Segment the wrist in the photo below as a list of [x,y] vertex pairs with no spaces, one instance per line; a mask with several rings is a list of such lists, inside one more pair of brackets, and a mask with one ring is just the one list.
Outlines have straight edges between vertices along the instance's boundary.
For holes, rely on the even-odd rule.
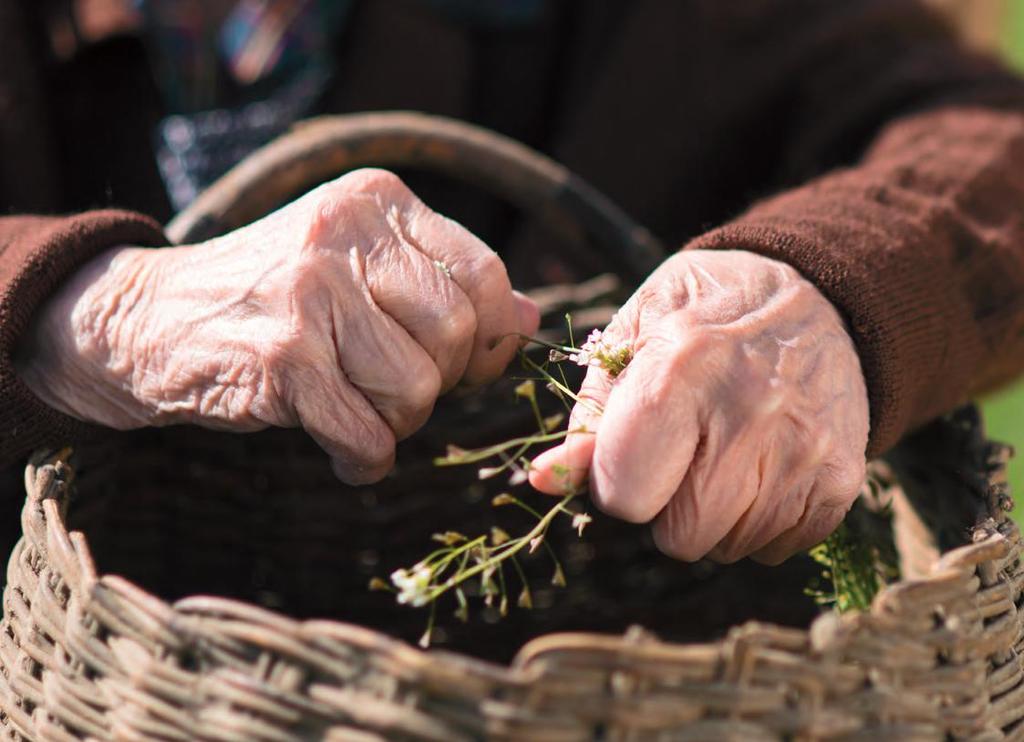
[[140,333],[145,324],[144,316],[153,302],[151,288],[165,261],[164,251],[123,246],[107,250],[85,264],[43,306],[16,348],[15,367],[21,379],[39,399],[60,412],[83,421],[120,429],[128,429],[151,424],[153,416],[133,393],[136,372],[134,346],[142,340]]

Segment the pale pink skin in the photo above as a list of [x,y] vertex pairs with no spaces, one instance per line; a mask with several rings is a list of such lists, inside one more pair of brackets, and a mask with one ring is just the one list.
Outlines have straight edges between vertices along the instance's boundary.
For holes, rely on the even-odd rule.
[[857,353],[841,318],[828,300],[791,267],[747,251],[691,251],[676,254],[657,269],[617,314],[603,335],[607,343],[632,342],[635,357],[614,381],[602,368],[589,368],[570,425],[570,430],[584,429],[534,460],[529,480],[538,489],[556,495],[588,479],[593,502],[605,512],[631,522],[652,522],[654,540],[664,553],[689,562],[706,556],[726,563],[747,556],[772,564],[819,542],[836,527],[853,502],[863,482],[869,422],[866,389]]
[[393,173],[364,169],[328,183],[256,223],[200,245],[158,249],[116,248],[88,263],[44,308],[19,359],[19,375],[44,402],[74,417],[118,429],[185,423],[238,432],[274,427],[303,427],[331,457],[337,476],[351,484],[380,480],[392,468],[396,441],[409,436],[427,420],[439,395],[461,381],[475,385],[498,377],[518,348],[517,333],[534,334],[539,322],[535,304],[513,291],[501,259],[469,231],[425,207]]
[[[423,425],[439,395],[460,381],[476,385],[497,377],[515,354],[517,333],[533,334],[539,325],[536,305],[512,290],[503,264],[491,249],[459,225],[431,211],[389,172],[363,169],[325,185],[252,225],[199,245],[159,249],[115,248],[90,262],[43,308],[18,355],[19,374],[41,400],[76,418],[118,429],[187,423],[242,433],[272,426],[304,428],[331,457],[337,475],[349,484],[377,481],[392,468],[395,443]],[[567,483],[555,470],[565,464],[576,485],[589,476],[593,500],[606,512],[629,521],[653,521],[655,540],[666,554],[688,560],[709,556],[727,562],[749,554],[772,563],[821,540],[844,515],[863,481],[869,415],[864,382],[855,350],[837,312],[819,291],[788,266],[747,252],[689,251],[668,259],[622,308],[604,334],[609,342],[633,342],[636,357],[614,382],[602,369],[590,368],[580,394],[604,408],[601,416],[577,405],[570,429],[587,428],[535,460],[529,479],[539,490],[559,494]]]

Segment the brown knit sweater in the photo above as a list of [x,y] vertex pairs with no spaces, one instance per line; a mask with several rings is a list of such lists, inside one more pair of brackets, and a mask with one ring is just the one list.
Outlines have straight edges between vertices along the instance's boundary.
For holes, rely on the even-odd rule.
[[[967,398],[1024,371],[1024,83],[992,62],[967,53],[918,4],[897,0],[743,0],[635,0],[631,2],[552,0],[546,19],[533,29],[498,32],[470,28],[436,14],[420,0],[377,0],[361,3],[338,44],[337,77],[321,105],[328,112],[404,108],[449,115],[488,125],[550,153],[588,178],[666,240],[691,247],[748,249],[791,263],[820,288],[847,317],[866,374],[871,404],[871,453],[883,452],[905,432]],[[94,435],[98,432],[43,406],[13,373],[12,355],[40,305],[83,261],[109,245],[163,243],[159,222],[169,215],[150,150],[152,126],[162,112],[143,46],[131,33],[53,45],[64,4],[19,0],[0,4],[0,205],[7,214],[85,212],[73,217],[0,217],[0,463],[16,463],[31,447]],[[428,201],[491,238],[508,229],[507,214],[467,194],[427,186]]]

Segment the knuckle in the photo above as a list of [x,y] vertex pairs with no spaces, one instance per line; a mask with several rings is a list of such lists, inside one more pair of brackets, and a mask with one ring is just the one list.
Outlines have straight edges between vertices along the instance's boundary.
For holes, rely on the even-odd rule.
[[473,279],[480,287],[482,295],[490,300],[496,300],[504,293],[511,293],[511,286],[504,263],[498,255],[481,242],[476,249],[473,259]]
[[657,520],[653,525],[651,531],[653,540],[657,549],[662,553],[674,559],[687,562],[695,562],[705,557],[706,551],[694,545],[690,540],[685,538],[683,531],[674,524],[671,518]]
[[735,541],[730,539],[726,539],[708,553],[707,557],[713,561],[720,564],[732,564],[744,558],[747,554],[746,548]]
[[366,424],[356,443],[355,450],[356,455],[366,468],[374,470],[389,468],[395,457],[395,439],[393,434],[387,426],[380,421]]
[[400,195],[410,192],[400,177],[391,171],[379,168],[360,168],[340,177],[335,183],[347,193],[380,193],[396,195]]
[[759,564],[770,567],[775,567],[780,565],[788,559],[792,554],[774,547],[769,547],[762,551],[750,555],[751,560]]
[[800,551],[807,550],[820,543],[839,526],[847,512],[847,507],[819,508],[813,519],[808,523],[785,545],[785,549],[779,552],[780,561]]
[[848,505],[860,491],[866,478],[866,463],[862,458],[841,460],[824,466],[822,471],[819,475],[819,481],[825,501],[823,504],[843,506]]
[[476,313],[468,302],[456,302],[441,318],[436,329],[436,337],[443,351],[450,351],[456,347],[472,341],[477,327]]
[[439,372],[433,364],[421,363],[412,369],[403,385],[402,398],[405,405],[413,411],[417,412],[432,408],[441,391],[441,380]]

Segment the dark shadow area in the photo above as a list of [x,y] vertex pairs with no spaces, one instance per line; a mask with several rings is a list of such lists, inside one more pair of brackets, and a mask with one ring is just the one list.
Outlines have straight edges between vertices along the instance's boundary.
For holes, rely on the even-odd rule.
[[[447,442],[480,445],[530,427],[529,407],[514,403],[509,380],[486,392],[443,402],[429,427],[401,446],[395,473],[374,487],[348,488],[335,480],[321,451],[298,431],[273,431],[240,437],[187,428],[144,431],[78,451],[78,494],[69,512],[70,527],[85,532],[101,572],[120,574],[168,601],[194,594],[212,594],[252,602],[297,618],[327,618],[364,625],[413,643],[422,634],[428,611],[397,605],[391,595],[366,589],[370,579],[413,564],[432,548],[431,533],[452,529],[475,536],[498,524],[514,535],[530,529],[529,516],[511,508],[493,509],[489,498],[507,488],[507,480],[478,482],[474,467],[438,469],[430,463]],[[588,508],[595,518],[580,540],[565,519],[555,524],[549,540],[564,561],[568,587],[550,587],[551,561],[542,551],[524,561],[533,586],[534,610],[514,609],[502,620],[474,599],[468,625],[454,618],[455,599],[445,597],[439,606],[435,646],[507,662],[524,642],[541,634],[560,631],[622,632],[637,623],[672,641],[708,641],[749,618],[804,627],[819,610],[802,591],[819,569],[806,558],[795,558],[782,567],[768,568],[746,561],[726,567],[705,563],[689,565],[666,558],[654,548],[647,528],[611,520]],[[524,486],[517,490],[539,509],[554,503]]]

